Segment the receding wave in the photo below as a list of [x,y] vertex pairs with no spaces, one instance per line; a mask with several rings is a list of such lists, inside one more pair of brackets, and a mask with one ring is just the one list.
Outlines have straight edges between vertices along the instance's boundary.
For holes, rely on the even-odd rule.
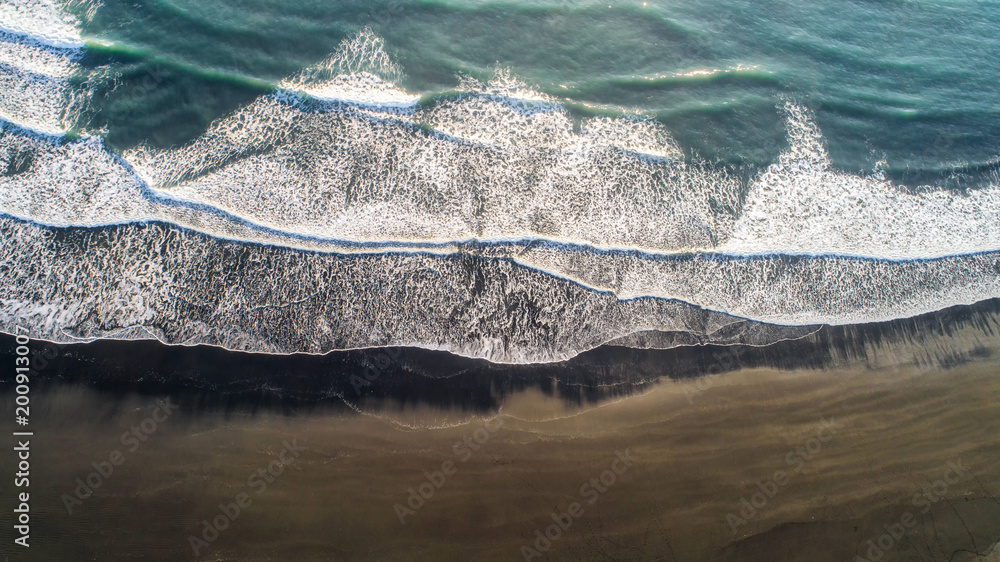
[[488,82],[462,78],[451,95],[425,100],[397,86],[403,72],[370,29],[345,42],[330,58],[279,83],[275,91],[219,120],[197,140],[174,149],[138,148],[114,155],[97,135],[60,137],[84,93],[67,90],[80,49],[37,38],[29,34],[0,36],[0,79],[20,82],[0,97],[0,210],[3,235],[0,329],[27,323],[48,339],[155,338],[174,344],[206,343],[239,350],[284,353],[385,346],[415,346],[512,363],[559,361],[608,342],[643,347],[720,343],[764,343],[808,333],[811,325],[888,320],[1000,296],[1000,180],[961,195],[932,187],[903,191],[877,171],[864,176],[833,168],[820,131],[807,107],[789,99],[777,108],[785,117],[789,144],[778,160],[748,182],[711,163],[686,157],[663,124],[642,115],[572,117],[561,101],[536,91],[503,68]]
[[46,0],[12,0],[0,3],[0,119],[46,134],[60,135],[66,133],[76,121],[86,102],[86,93],[70,83],[70,78],[76,71],[84,43],[76,30],[76,20],[67,14],[54,2]]

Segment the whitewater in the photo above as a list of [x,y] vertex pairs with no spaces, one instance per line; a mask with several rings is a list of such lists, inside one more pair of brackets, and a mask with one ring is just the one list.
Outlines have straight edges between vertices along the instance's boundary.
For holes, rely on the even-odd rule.
[[403,71],[370,28],[344,41],[329,58],[275,84],[274,90],[220,119],[190,144],[166,149],[141,146],[117,153],[106,148],[100,132],[75,129],[91,93],[70,80],[87,72],[78,63],[87,48],[72,19],[55,3],[19,0],[0,9],[0,234],[5,242],[0,257],[0,331],[27,326],[40,338],[63,342],[110,338],[154,338],[169,344],[205,344],[252,352],[291,353],[392,346],[423,347],[505,363],[554,362],[649,331],[684,334],[671,342],[761,345],[811,332],[819,324],[846,324],[896,319],[1000,296],[1000,179],[995,176],[961,194],[929,185],[905,190],[877,169],[861,175],[835,169],[814,116],[804,101],[784,98],[774,108],[784,119],[788,145],[773,163],[746,182],[722,166],[687,156],[664,125],[639,111],[624,110],[615,116],[573,116],[564,100],[544,94],[502,67],[487,82],[459,76],[452,94],[427,99],[398,87]]

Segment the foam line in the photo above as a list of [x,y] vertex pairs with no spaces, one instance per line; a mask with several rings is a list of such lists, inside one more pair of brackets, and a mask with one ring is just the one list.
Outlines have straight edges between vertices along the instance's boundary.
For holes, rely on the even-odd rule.
[[423,102],[397,86],[403,72],[385,52],[381,40],[367,29],[343,44],[330,58],[283,81],[276,90],[221,119],[187,146],[166,150],[139,147],[116,156],[95,135],[69,139],[60,134],[87,93],[66,90],[79,51],[55,49],[25,35],[0,35],[0,83],[17,84],[0,95],[0,235],[3,239],[0,330],[21,323],[52,339],[153,338],[176,345],[200,343],[253,352],[290,353],[386,346],[420,347],[510,363],[559,361],[608,342],[643,347],[712,343],[766,343],[808,332],[809,326],[890,320],[1000,296],[1000,182],[991,181],[964,195],[927,187],[906,193],[879,174],[850,174],[834,169],[809,109],[790,101],[779,107],[787,122],[788,148],[748,185],[718,167],[686,158],[664,125],[641,115],[573,119],[561,101],[537,92],[502,68],[486,83],[464,78],[453,95]]
[[80,49],[84,44],[77,29],[78,21],[60,7],[59,3],[52,0],[5,0],[0,5],[0,33],[25,36],[33,43],[59,49]]
[[73,127],[88,95],[87,91],[81,91],[71,85],[70,78],[77,70],[83,44],[75,30],[75,20],[62,12],[56,4],[45,0],[11,0],[0,4],[0,118],[49,135],[62,135]]

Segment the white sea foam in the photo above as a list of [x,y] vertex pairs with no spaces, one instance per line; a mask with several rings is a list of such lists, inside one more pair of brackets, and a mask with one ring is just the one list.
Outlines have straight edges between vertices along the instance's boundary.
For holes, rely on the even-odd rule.
[[794,103],[784,105],[790,148],[753,183],[731,238],[718,251],[737,254],[790,253],[849,255],[902,259],[937,257],[1000,249],[1000,182],[995,181],[968,194],[961,194],[926,188],[908,194],[877,173],[866,176],[853,175],[833,169],[818,128],[806,109]]
[[28,38],[4,33],[0,35],[0,65],[15,68],[23,72],[51,78],[66,78],[76,71],[75,59],[80,50],[74,50],[46,48],[32,41]]
[[385,51],[384,40],[367,27],[353,37],[343,42],[337,52],[325,60],[279,83],[280,88],[304,94],[327,101],[338,101],[367,106],[372,105],[380,107],[410,107],[417,103],[420,97],[406,92],[395,84],[402,76],[402,70]]
[[[366,30],[321,64],[284,81],[280,89],[222,118],[190,145],[166,151],[142,147],[115,157],[96,136],[71,141],[10,127],[0,132],[0,212],[29,221],[0,220],[6,244],[0,263],[13,274],[0,284],[0,327],[29,321],[54,338],[155,337],[170,343],[209,343],[242,350],[289,353],[390,345],[425,347],[510,363],[562,360],[606,342],[726,342],[750,333],[725,314],[778,324],[851,323],[897,318],[1000,296],[1000,193],[994,183],[962,196],[928,188],[906,193],[877,174],[853,175],[833,169],[809,110],[792,102],[784,105],[790,145],[774,164],[747,185],[710,165],[686,161],[664,126],[642,116],[572,118],[559,101],[533,90],[501,68],[489,83],[464,78],[456,95],[422,104],[394,84],[401,74],[372,33]],[[73,73],[73,56],[15,41],[0,50],[18,75],[64,79]],[[0,108],[31,116],[30,107],[0,96]],[[628,336],[650,332],[686,332],[683,338]],[[131,224],[151,221],[183,226],[189,231]],[[41,225],[92,227],[85,231],[59,232]],[[53,273],[40,277],[30,263]]]
[[0,206],[7,214],[56,226],[92,226],[148,220],[157,216],[153,204],[142,195],[142,183],[122,165],[112,154],[105,150],[100,139],[93,137],[74,142],[61,142],[9,132],[0,132],[0,162],[12,162],[20,158],[29,160],[31,165],[19,173],[0,177]]
[[70,81],[71,75],[78,70],[77,62],[82,52],[83,43],[76,31],[76,21],[55,3],[43,0],[17,0],[0,3],[0,119],[47,134],[61,135],[73,126],[88,97],[88,93],[73,86]]
[[426,106],[383,105],[384,82],[371,82],[371,95],[364,104],[344,105],[347,95],[329,93],[348,83],[355,88],[369,83],[358,74],[328,76],[333,68],[385,68],[387,64],[360,66],[353,53],[366,52],[378,62],[384,59],[365,38],[363,49],[350,40],[329,60],[282,85],[324,95],[338,102],[303,102],[285,93],[264,97],[215,123],[203,137],[177,150],[136,149],[123,156],[162,197],[211,206],[255,223],[298,235],[363,242],[396,241],[442,243],[473,238],[488,239],[543,238],[613,247],[644,247],[670,251],[711,247],[715,240],[726,238],[737,213],[740,183],[719,170],[682,161],[679,148],[662,126],[645,117],[591,118],[576,126],[564,107],[518,82],[502,69],[491,83],[463,80],[461,95]]
[[645,118],[589,118],[576,125],[558,101],[530,89],[501,68],[491,83],[463,79],[458,97],[400,111],[383,104],[387,82],[362,73],[400,74],[368,31],[347,42],[328,60],[284,83],[284,87],[318,91],[347,84],[369,89],[369,96],[351,93],[358,105],[305,106],[286,96],[267,96],[216,123],[204,137],[179,150],[160,151],[141,149],[125,154],[142,176],[164,196],[215,207],[258,224],[300,235],[365,242],[391,240],[438,243],[471,238],[494,240],[533,238],[663,253],[713,251],[728,254],[845,254],[877,258],[929,258],[1000,249],[1000,187],[995,183],[963,195],[925,188],[909,194],[877,174],[863,176],[833,169],[820,131],[806,108],[791,102],[785,104],[789,146],[775,163],[750,183],[742,205],[740,183],[719,170],[684,162],[675,141],[661,125]]
[[60,2],[53,0],[4,0],[0,5],[0,32],[26,36],[28,41],[61,49],[77,49],[83,47],[84,43],[77,29],[79,22],[63,8]]
[[[0,268],[7,273],[0,289],[0,329],[11,332],[15,323],[30,325],[37,337],[65,341],[111,338],[154,337],[170,344],[210,344],[238,350],[274,353],[309,352],[384,346],[421,347],[508,363],[558,362],[607,342],[629,343],[629,333],[683,332],[684,338],[636,338],[639,347],[744,342],[765,343],[788,337],[788,330],[737,324],[731,316],[701,309],[684,302],[650,298],[622,299],[520,264],[541,262],[541,253],[528,247],[516,262],[505,257],[371,253],[360,255],[306,253],[285,248],[234,243],[156,225],[58,231],[0,218],[0,233],[7,242],[0,252]],[[590,272],[623,285],[654,282],[698,301],[705,300],[793,323],[816,322],[831,318],[849,321],[873,320],[882,315],[912,314],[1000,293],[1000,261],[997,254],[903,263],[822,258],[720,259],[702,258],[653,262],[579,252],[574,268],[597,264]]]
[[[185,148],[167,152],[137,151],[124,155],[143,177],[163,187],[157,192],[164,197],[208,205],[259,224],[303,235],[365,242],[389,240],[443,242],[472,238],[499,239],[539,237],[599,245],[682,249],[707,246],[732,224],[739,183],[725,174],[676,161],[651,160],[609,143],[607,119],[594,119],[594,134],[589,133],[589,122],[578,135],[564,112],[553,107],[527,113],[490,98],[470,97],[419,112],[413,119],[424,118],[448,132],[426,133],[405,120],[350,110],[308,112],[269,97],[216,124],[206,137]],[[491,113],[493,126],[504,130],[489,139],[458,137],[456,127],[468,112]],[[648,123],[622,119],[619,132],[636,146],[650,136]],[[730,213],[714,212],[712,202],[728,200]]]

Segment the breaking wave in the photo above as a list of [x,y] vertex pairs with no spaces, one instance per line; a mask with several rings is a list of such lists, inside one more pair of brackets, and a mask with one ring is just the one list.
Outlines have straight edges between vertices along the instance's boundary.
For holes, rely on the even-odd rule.
[[83,109],[87,94],[70,84],[70,78],[77,70],[84,43],[76,30],[77,21],[50,0],[12,0],[0,3],[0,119],[34,130],[41,134],[61,135],[69,131]]
[[177,149],[138,148],[114,155],[97,134],[65,137],[88,93],[69,84],[82,48],[69,25],[56,36],[41,35],[34,23],[48,3],[24,1],[32,16],[0,8],[0,227],[3,236],[0,329],[28,324],[45,339],[156,338],[171,344],[206,343],[244,351],[288,353],[385,346],[415,346],[510,363],[560,361],[608,342],[640,346],[710,343],[766,343],[811,332],[815,323],[841,324],[893,319],[1000,296],[1000,180],[962,195],[931,187],[904,191],[877,172],[859,176],[834,169],[810,110],[792,100],[781,103],[789,144],[776,162],[748,182],[718,166],[686,157],[663,124],[639,114],[580,118],[501,68],[486,83],[463,77],[453,93],[425,100],[398,87],[403,72],[370,29],[345,42],[330,58],[277,84],[274,91],[214,123],[201,137]]

